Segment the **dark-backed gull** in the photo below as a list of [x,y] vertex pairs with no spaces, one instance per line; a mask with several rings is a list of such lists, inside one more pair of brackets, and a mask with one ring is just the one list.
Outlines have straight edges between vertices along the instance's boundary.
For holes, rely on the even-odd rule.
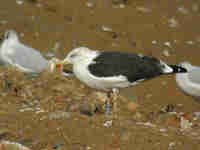
[[[35,49],[21,43],[18,36],[16,31],[12,30],[8,30],[8,31],[4,33],[4,38],[2,39],[2,43],[0,47],[0,59],[1,63],[6,64],[4,65],[9,65],[17,67],[20,71],[28,73],[38,73],[48,68],[53,72],[57,64],[60,64],[58,59],[54,58],[53,59],[49,61],[44,58],[40,53],[40,52]],[[71,72],[66,70],[67,71],[63,71],[63,75],[69,75],[73,74]]]
[[80,47],[72,50],[66,57],[63,62],[65,64],[73,64],[73,72],[78,79],[90,87],[93,88],[105,91],[112,91],[110,92],[113,96],[113,99],[116,99],[118,89],[128,87],[136,84],[142,81],[151,79],[158,76],[166,74],[179,73],[186,72],[186,69],[176,65],[168,65],[162,61],[153,57],[149,56],[145,56],[141,54],[132,53],[116,52],[108,52],[97,50],[91,50],[86,47]]
[[200,101],[200,67],[198,66],[194,66],[190,64],[191,63],[185,61],[185,62],[180,63],[180,66],[186,68],[188,72],[186,73],[180,74],[176,74],[176,82],[178,87],[185,93],[194,97]]

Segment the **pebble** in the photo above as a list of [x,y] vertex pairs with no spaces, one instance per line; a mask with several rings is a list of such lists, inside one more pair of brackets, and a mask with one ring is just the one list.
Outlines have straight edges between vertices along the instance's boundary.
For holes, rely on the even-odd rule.
[[164,51],[163,49],[163,54],[165,57],[169,57],[170,55],[169,51],[165,49]]
[[170,115],[167,120],[168,125],[175,126],[176,127],[180,127],[180,122],[179,117],[178,119],[176,115]]
[[81,104],[79,110],[80,108],[80,113],[83,114],[90,116],[92,116],[94,111],[92,110],[94,110],[91,105],[87,104]]
[[155,39],[154,41],[153,39],[152,44],[157,44],[158,43]]
[[174,112],[175,106],[171,104],[169,104],[165,105],[165,106],[161,108],[161,112],[165,113]]
[[200,112],[194,112],[195,117],[199,120],[200,120]]
[[185,43],[189,45],[194,45],[196,43],[193,41],[186,41]]
[[191,129],[192,124],[193,123],[183,117],[181,117],[181,119],[180,126],[182,130]]
[[105,121],[103,125],[104,125],[104,127],[108,128],[112,127],[113,121],[112,120],[108,120],[106,121]]
[[162,128],[158,131],[163,132],[167,132],[167,129],[163,128]]
[[178,12],[179,12],[185,15],[189,13],[189,10],[184,7],[185,6],[181,6],[177,8]]
[[107,32],[113,32],[112,28],[108,27],[104,25],[101,26],[102,31]]
[[136,112],[139,106],[140,105],[136,103],[132,101],[127,104],[127,108],[129,112]]
[[54,112],[50,112],[48,116],[50,120],[64,119],[70,119],[71,118],[71,114],[68,112],[60,111],[56,111]]
[[22,5],[24,2],[24,0],[16,0],[16,2],[18,5]]
[[179,26],[179,22],[174,18],[170,18],[168,21],[170,29],[171,28],[177,28]]
[[174,142],[170,142],[169,145],[168,150],[175,150],[176,148],[175,149],[176,143]]
[[153,11],[149,8],[143,7],[144,6],[139,6],[135,8],[137,9],[135,10],[137,10],[143,13],[149,13]]
[[172,47],[171,43],[168,41],[164,43],[165,46]]
[[89,0],[86,2],[86,6],[89,8],[94,8],[96,5],[94,0]]

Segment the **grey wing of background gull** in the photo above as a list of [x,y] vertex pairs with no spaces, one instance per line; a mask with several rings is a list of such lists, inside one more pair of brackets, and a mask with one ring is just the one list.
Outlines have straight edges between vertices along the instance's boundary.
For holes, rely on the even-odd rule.
[[22,67],[29,70],[28,72],[32,72],[37,73],[43,71],[48,65],[48,61],[36,50],[30,47],[28,47],[22,44],[16,45],[18,46],[12,47],[15,49],[15,53],[11,54],[11,56],[10,56],[13,62],[21,67]]
[[197,68],[192,70],[188,73],[188,79],[192,82],[196,84],[199,84],[200,87],[200,67]]

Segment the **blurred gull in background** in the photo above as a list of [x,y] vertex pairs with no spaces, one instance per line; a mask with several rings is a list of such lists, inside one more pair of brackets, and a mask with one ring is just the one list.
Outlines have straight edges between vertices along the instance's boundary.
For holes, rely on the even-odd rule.
[[[21,71],[27,73],[39,73],[44,70],[49,68],[52,73],[57,66],[58,66],[62,68],[61,63],[59,66],[59,59],[53,58],[53,59],[49,61],[43,57],[40,53],[40,52],[35,49],[21,43],[19,39],[16,31],[12,30],[7,30],[9,31],[5,32],[4,37],[2,40],[2,42],[0,48],[0,60],[1,64],[14,66],[18,68]],[[72,72],[67,70],[65,71],[67,72],[63,72],[63,75],[67,76],[72,74]]]
[[176,81],[177,85],[181,90],[187,94],[192,96],[198,99],[199,101],[200,99],[200,67],[198,66],[194,66],[190,64],[191,63],[185,61],[185,62],[180,63],[180,66],[186,69],[187,69],[188,72],[186,73],[176,74]]

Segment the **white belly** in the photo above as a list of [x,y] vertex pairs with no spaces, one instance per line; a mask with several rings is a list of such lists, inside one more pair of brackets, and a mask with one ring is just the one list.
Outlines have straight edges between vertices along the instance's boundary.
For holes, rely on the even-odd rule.
[[77,64],[75,65],[74,63],[73,67],[73,71],[77,78],[81,81],[87,85],[92,88],[98,89],[106,91],[112,90],[114,88],[124,88],[130,86],[130,84],[125,77],[121,76],[115,77],[106,77],[108,78],[98,77],[100,78],[95,77],[92,75],[90,73],[86,68],[87,68],[87,63],[86,65],[80,64],[82,65]]

